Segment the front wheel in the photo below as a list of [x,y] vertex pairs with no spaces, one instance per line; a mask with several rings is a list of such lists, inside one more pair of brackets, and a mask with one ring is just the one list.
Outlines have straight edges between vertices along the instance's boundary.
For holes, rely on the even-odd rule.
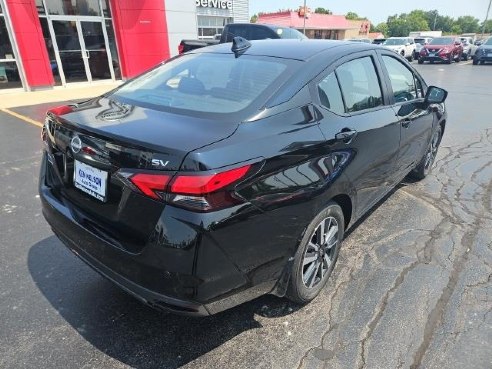
[[319,293],[326,283],[335,266],[343,238],[344,234],[344,219],[343,212],[339,205],[334,202],[330,202],[327,207],[316,216],[307,228],[296,253],[292,267],[291,276],[287,293],[287,297],[291,300],[297,303],[304,304],[314,299]]
[[468,61],[469,57],[468,53],[466,54],[464,54],[463,59],[464,61]]
[[433,135],[430,143],[428,148],[426,152],[417,166],[410,174],[411,177],[417,180],[421,180],[425,178],[431,171],[437,155],[438,150],[442,137],[442,127],[439,125]]
[[424,63],[423,59],[418,59],[418,64],[423,64]]

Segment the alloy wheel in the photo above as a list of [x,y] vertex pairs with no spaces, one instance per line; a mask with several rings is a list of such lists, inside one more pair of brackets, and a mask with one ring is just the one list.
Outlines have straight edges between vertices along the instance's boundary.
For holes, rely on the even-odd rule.
[[435,160],[437,153],[439,145],[440,135],[440,130],[437,130],[434,134],[429,148],[427,153],[426,154],[425,164],[424,167],[425,171],[428,172],[432,166]]
[[302,280],[304,285],[308,288],[314,288],[326,277],[329,269],[333,262],[338,241],[339,226],[337,220],[333,217],[327,217],[321,221],[314,231],[306,248],[302,263]]

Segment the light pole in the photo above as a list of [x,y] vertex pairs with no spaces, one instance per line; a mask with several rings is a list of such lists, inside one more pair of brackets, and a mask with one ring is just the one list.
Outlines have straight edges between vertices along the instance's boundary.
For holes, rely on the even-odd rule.
[[306,14],[307,10],[306,5],[306,0],[304,0],[304,16],[303,23],[304,21],[303,30],[304,36],[306,33]]
[[487,23],[490,9],[491,8],[492,0],[490,0],[489,3],[486,15],[482,29],[482,38],[483,40],[484,36],[486,24]]

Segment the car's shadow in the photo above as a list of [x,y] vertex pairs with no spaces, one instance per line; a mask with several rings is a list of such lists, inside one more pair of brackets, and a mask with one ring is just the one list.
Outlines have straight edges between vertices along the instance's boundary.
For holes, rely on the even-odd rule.
[[102,352],[132,367],[141,368],[172,368],[181,366],[199,357],[245,331],[262,327],[255,318],[255,314],[266,317],[281,317],[298,310],[300,306],[273,296],[265,296],[214,316],[202,318],[185,317],[159,312],[149,308],[98,275],[69,252],[54,235],[34,244],[29,251],[28,260],[29,271],[38,288],[57,312],[92,345]]

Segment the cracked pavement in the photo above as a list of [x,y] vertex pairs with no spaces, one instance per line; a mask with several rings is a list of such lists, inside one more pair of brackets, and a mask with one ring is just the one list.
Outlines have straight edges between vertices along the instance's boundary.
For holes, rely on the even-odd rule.
[[[489,106],[492,99],[492,65],[474,67],[462,64],[416,66],[430,84],[441,86],[449,90],[447,105],[449,119],[433,173],[421,183],[404,182],[385,198],[346,238],[334,273],[321,295],[310,304],[300,307],[273,296],[266,296],[215,316],[202,319],[182,317],[157,312],[144,306],[100,277],[63,247],[53,235],[41,215],[36,190],[40,148],[38,129],[0,112],[0,138],[0,179],[2,186],[0,205],[1,258],[0,263],[0,368],[157,368],[453,368],[492,368],[492,117]],[[38,114],[40,108],[23,108],[22,114]]]

